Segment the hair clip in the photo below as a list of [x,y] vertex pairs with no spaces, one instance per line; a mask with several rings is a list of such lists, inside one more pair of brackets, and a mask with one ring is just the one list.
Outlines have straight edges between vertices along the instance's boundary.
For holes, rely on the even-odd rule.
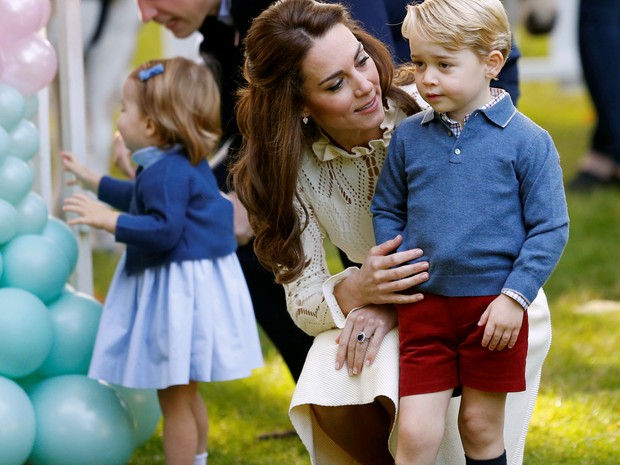
[[154,76],[161,74],[164,72],[164,68],[163,64],[160,63],[149,68],[144,69],[140,71],[139,70],[138,77],[141,81],[145,81],[149,79]]

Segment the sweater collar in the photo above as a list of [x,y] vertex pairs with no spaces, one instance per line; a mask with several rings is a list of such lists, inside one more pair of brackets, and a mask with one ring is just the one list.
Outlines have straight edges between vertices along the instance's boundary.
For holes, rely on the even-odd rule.
[[[506,127],[517,112],[517,109],[515,108],[509,95],[506,95],[489,108],[476,109],[472,114],[479,112],[485,115],[489,121],[498,126],[503,128]],[[438,114],[435,113],[432,108],[428,108],[424,113],[421,124],[426,124],[436,118],[441,121],[441,119]]]
[[131,157],[132,161],[136,164],[145,169],[152,165],[164,157],[173,153],[180,153],[182,150],[182,146],[178,144],[168,149],[164,149],[154,146],[145,147],[134,152]]

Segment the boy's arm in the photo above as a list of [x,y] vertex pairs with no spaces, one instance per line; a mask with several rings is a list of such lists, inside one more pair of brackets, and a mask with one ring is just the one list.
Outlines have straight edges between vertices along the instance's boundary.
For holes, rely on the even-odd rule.
[[384,164],[377,181],[375,192],[370,207],[372,213],[376,244],[381,244],[388,240],[395,238],[398,234],[402,234],[405,229],[407,221],[407,201],[408,193],[407,178],[405,170],[405,151],[404,146],[397,129],[393,134]]
[[521,189],[520,195],[523,207],[523,216],[527,233],[520,253],[515,262],[511,273],[504,284],[504,293],[515,292],[526,300],[525,308],[531,303],[556,266],[567,242],[569,221],[559,156],[551,138],[545,130],[531,141],[529,153],[523,154],[517,166],[517,176],[519,176]]

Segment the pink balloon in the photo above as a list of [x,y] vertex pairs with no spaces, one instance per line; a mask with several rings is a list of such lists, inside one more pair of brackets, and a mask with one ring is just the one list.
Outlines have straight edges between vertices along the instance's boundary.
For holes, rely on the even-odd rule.
[[47,25],[50,19],[52,9],[51,0],[39,0],[41,9],[41,18],[37,30],[41,29]]
[[58,66],[56,53],[50,42],[37,35],[33,35],[14,43],[5,53],[4,73],[0,77],[0,82],[4,82],[20,91],[24,96],[32,94],[44,88],[53,80]]
[[2,47],[0,47],[0,78],[1,80],[4,70],[4,64],[5,60],[4,58],[4,54],[2,50]]
[[0,35],[5,39],[10,41],[27,37],[38,31],[42,21],[43,9],[42,0],[0,0]]

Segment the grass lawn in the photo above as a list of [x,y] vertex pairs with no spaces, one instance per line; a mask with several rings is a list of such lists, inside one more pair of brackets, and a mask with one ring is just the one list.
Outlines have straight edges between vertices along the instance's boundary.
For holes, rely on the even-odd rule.
[[[541,390],[528,438],[525,459],[526,465],[614,465],[620,463],[620,363],[617,355],[620,351],[620,340],[617,336],[620,325],[620,311],[607,311],[602,300],[620,301],[620,191],[605,191],[588,194],[568,194],[571,221],[570,240],[562,260],[545,288],[552,312],[553,344],[544,368]],[[260,434],[291,429],[287,414],[288,405],[294,386],[285,366],[269,341],[263,338],[266,365],[250,378],[239,381],[204,385],[200,388],[210,410],[209,465],[299,465],[310,463],[298,437],[258,440]],[[587,96],[582,89],[565,90],[554,83],[527,83],[522,85],[521,110],[550,132],[559,150],[566,180],[571,179],[577,168],[577,162],[587,146],[594,115]],[[161,429],[135,453],[128,465],[144,465],[164,462],[161,444]],[[104,297],[117,257],[98,253],[94,256],[96,292],[100,298]]]

